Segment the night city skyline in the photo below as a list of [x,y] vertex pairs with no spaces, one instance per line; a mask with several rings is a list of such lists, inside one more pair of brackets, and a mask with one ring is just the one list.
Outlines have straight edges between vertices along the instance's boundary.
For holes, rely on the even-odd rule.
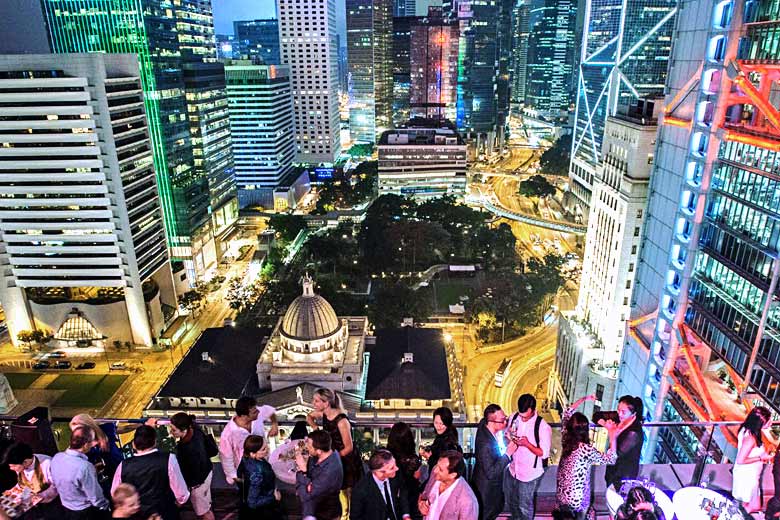
[[0,520],[103,520],[108,517],[155,520],[780,520],[780,0],[0,0]]

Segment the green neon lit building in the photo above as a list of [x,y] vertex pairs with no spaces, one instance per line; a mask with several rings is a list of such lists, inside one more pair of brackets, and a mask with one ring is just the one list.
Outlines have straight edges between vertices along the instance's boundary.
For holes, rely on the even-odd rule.
[[187,86],[184,71],[188,64],[216,61],[210,0],[185,0],[175,3],[169,0],[42,0],[51,45],[54,53],[96,52],[135,53],[138,57],[156,172],[171,256],[184,261],[191,276],[199,277],[218,259],[210,214],[210,196],[209,173],[194,156],[197,152],[196,141],[204,136],[193,136],[191,122],[188,118]]

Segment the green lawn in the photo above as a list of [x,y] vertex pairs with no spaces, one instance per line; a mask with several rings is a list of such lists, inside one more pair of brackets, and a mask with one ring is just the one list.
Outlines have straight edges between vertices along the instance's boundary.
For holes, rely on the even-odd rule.
[[41,375],[36,373],[4,373],[9,382],[12,389],[18,390],[22,389],[26,389]]
[[431,285],[435,284],[436,306],[437,310],[442,311],[447,310],[449,305],[459,304],[459,296],[467,296],[472,299],[473,287],[475,282],[471,280],[467,281],[444,281],[434,280]]
[[53,405],[57,407],[69,407],[92,408],[102,407],[113,395],[122,384],[128,376],[122,375],[96,375],[64,374],[59,376],[46,388],[56,390],[67,390]]

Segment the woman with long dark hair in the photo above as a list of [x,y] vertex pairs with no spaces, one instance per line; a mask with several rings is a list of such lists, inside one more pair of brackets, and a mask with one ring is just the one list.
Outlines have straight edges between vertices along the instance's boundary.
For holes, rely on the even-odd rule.
[[615,520],[634,520],[644,514],[643,511],[652,513],[657,520],[665,520],[665,516],[662,510],[657,504],[651,491],[642,486],[637,486],[630,489],[623,504],[619,508],[616,513]]
[[641,398],[628,395],[624,395],[619,399],[617,411],[619,419],[617,424],[610,420],[602,420],[598,422],[612,434],[613,430],[616,434],[616,445],[617,459],[615,463],[607,466],[605,473],[606,486],[612,485],[616,491],[620,489],[622,480],[636,478],[639,474],[642,447],[644,442],[644,433],[642,429],[643,417],[643,403]]
[[210,459],[218,454],[218,448],[213,438],[204,433],[196,424],[194,416],[181,412],[172,415],[169,429],[172,436],[177,439],[176,450],[176,457],[186,484],[190,491],[190,500],[196,516],[202,520],[214,520],[212,509],[211,486],[213,465]]
[[450,409],[446,407],[440,407],[433,411],[433,426],[436,433],[436,436],[431,447],[431,454],[427,461],[428,467],[431,471],[437,463],[442,452],[452,450],[463,452],[462,448],[459,444],[457,431],[453,424],[454,420],[453,415]]
[[557,507],[561,509],[568,509],[574,513],[577,520],[583,520],[589,518],[596,518],[594,513],[591,517],[590,500],[591,491],[590,486],[591,467],[595,465],[614,464],[617,459],[616,446],[617,433],[615,429],[609,431],[610,447],[606,453],[602,453],[590,444],[590,424],[588,418],[583,414],[573,410],[592,395],[579,400],[565,412],[563,418],[564,428],[562,434],[562,452],[557,474],[556,499]]
[[760,483],[760,476],[764,463],[772,461],[772,455],[766,452],[761,430],[771,425],[771,415],[768,409],[760,405],[751,410],[740,427],[738,433],[738,450],[733,470],[733,477],[732,496],[743,504],[744,509],[750,514],[761,510],[759,487]]
[[[414,435],[409,425],[403,422],[397,422],[391,428],[388,439],[387,448],[393,455],[399,470],[399,475],[402,480],[402,492],[406,493],[410,504],[416,504],[422,487],[419,479],[422,462],[416,448]],[[418,510],[414,509],[411,514],[413,519],[422,518]]]
[[340,398],[332,389],[320,388],[314,392],[312,402],[314,409],[307,417],[307,421],[312,428],[317,429],[316,419],[321,419],[322,429],[331,435],[332,443],[332,449],[339,453],[343,465],[342,502],[343,518],[348,518],[352,487],[359,481],[363,474],[362,461],[353,443],[350,423],[341,405]]

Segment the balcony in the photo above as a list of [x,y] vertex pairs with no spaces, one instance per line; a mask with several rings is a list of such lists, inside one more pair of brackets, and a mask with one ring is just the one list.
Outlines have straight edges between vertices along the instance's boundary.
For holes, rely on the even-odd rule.
[[[731,464],[727,457],[734,457],[737,449],[730,445],[722,433],[724,429],[736,431],[739,422],[665,422],[645,424],[645,458],[648,463],[642,466],[640,478],[654,482],[656,486],[670,496],[678,489],[688,486],[702,484],[711,489],[728,495],[732,485]],[[536,519],[549,519],[555,504],[555,491],[560,442],[560,424],[553,424],[553,449],[550,455],[551,466],[546,469],[536,496]],[[215,459],[212,485],[215,515],[219,519],[235,519],[238,515],[238,499],[236,489],[226,483],[219,462]],[[377,421],[360,421],[353,424],[353,437],[366,457],[375,446],[385,445],[391,424]],[[592,475],[592,502],[600,520],[610,519],[605,495],[604,466],[594,468]],[[100,419],[99,422],[115,422],[119,430],[123,451],[128,457],[131,452],[129,444],[133,428],[144,421],[141,419]],[[457,424],[470,472],[473,465],[473,442],[477,424]],[[67,443],[67,418],[55,418],[52,422],[52,429],[60,450]],[[432,441],[433,431],[430,424],[410,422],[419,444],[426,444]],[[158,446],[163,450],[170,450],[174,443],[161,419],[158,424]],[[226,421],[202,418],[198,420],[202,428],[218,436]],[[773,496],[774,488],[771,476],[763,478],[763,494],[765,502]],[[603,450],[604,436],[595,425],[592,430],[594,443]],[[279,437],[284,438],[295,424],[291,421],[281,421]],[[182,520],[195,520],[195,516],[187,503],[182,511]],[[6,427],[16,418],[0,416],[0,425]],[[669,463],[675,460],[693,460],[690,464]],[[685,454],[687,457],[669,457],[674,453]],[[272,446],[279,442],[274,438]]]

